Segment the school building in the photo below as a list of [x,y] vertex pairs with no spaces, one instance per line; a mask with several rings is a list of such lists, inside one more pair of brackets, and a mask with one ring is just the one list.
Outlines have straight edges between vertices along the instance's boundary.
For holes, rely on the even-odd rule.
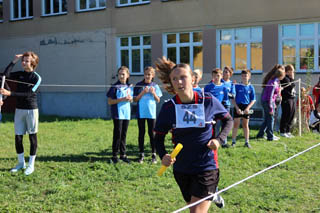
[[[151,65],[163,55],[178,63],[189,63],[194,68],[203,69],[204,75],[201,84],[207,84],[211,79],[211,69],[218,67],[231,66],[236,70],[233,79],[240,81],[239,72],[243,69],[252,69],[252,84],[261,84],[264,73],[269,71],[274,64],[293,64],[297,72],[296,79],[301,78],[303,82],[314,84],[318,81],[320,66],[320,12],[320,1],[316,0],[303,1],[299,0],[190,0],[0,0],[0,71],[1,73],[16,54],[31,50],[40,56],[40,64],[36,71],[40,74],[43,80],[39,96],[40,113],[65,116],[98,117],[109,118],[110,114],[106,96],[109,85],[117,80],[116,69],[122,65],[128,66],[131,73],[130,82],[134,84],[143,79],[143,67]],[[259,101],[255,106],[256,118],[262,117]],[[4,108],[9,112],[12,108],[9,98]],[[261,86],[255,86],[257,94],[261,93]],[[20,69],[21,65],[16,65],[16,70]],[[170,96],[166,94],[162,101]]]

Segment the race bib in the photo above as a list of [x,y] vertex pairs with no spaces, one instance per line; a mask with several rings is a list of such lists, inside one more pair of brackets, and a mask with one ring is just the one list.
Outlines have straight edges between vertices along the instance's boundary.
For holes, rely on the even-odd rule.
[[205,126],[205,120],[204,105],[202,104],[175,104],[176,118],[176,128],[192,128],[190,127],[199,128],[204,128]]

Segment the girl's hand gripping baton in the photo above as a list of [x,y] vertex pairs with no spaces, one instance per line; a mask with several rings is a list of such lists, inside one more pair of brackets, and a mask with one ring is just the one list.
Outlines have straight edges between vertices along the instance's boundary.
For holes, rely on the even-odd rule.
[[[183,145],[179,143],[178,143],[174,150],[172,152],[170,156],[171,156],[171,159],[174,159],[176,157],[183,147]],[[167,168],[166,166],[162,165],[158,172],[158,176],[162,176],[162,175],[165,171]]]

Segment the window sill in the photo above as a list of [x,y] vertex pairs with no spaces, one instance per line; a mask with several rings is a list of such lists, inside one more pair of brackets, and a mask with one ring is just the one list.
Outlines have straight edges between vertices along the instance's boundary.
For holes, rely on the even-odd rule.
[[100,7],[99,8],[95,8],[85,9],[81,9],[75,11],[78,13],[84,12],[97,11],[104,10],[107,8],[105,7]]
[[42,17],[46,17],[55,16],[63,15],[67,15],[67,12],[62,12],[64,13],[60,13],[46,14],[42,14],[41,18]]
[[17,18],[11,18],[10,21],[21,21],[26,20],[33,19],[33,16],[29,16],[31,17]]
[[118,4],[115,6],[118,8],[126,7],[135,6],[144,5],[152,3],[150,1],[148,2],[134,3],[120,5]]

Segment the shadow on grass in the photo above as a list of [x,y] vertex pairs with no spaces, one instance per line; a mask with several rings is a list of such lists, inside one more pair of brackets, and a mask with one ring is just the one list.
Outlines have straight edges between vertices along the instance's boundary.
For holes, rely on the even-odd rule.
[[[51,122],[68,121],[77,121],[95,119],[101,119],[106,120],[108,119],[102,118],[90,118],[72,117],[65,117],[53,115],[41,115],[40,113],[39,117],[39,121],[42,122]],[[14,114],[12,113],[3,113],[2,116],[2,121],[0,121],[4,123],[9,122],[13,122],[14,120]]]

